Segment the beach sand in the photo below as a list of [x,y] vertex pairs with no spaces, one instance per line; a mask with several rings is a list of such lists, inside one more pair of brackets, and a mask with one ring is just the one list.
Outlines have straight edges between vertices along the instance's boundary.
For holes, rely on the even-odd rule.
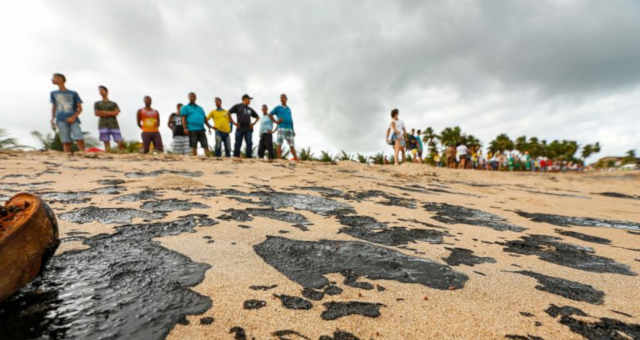
[[[139,239],[141,259],[148,247],[183,264],[161,262],[155,266],[168,266],[154,280],[172,276],[172,266],[193,266],[195,282],[175,282],[175,292],[160,287],[157,296],[179,296],[176,303],[134,317],[149,317],[158,331],[149,338],[190,339],[246,339],[312,339],[349,333],[360,339],[496,339],[511,338],[578,339],[603,334],[640,337],[640,180],[640,172],[598,172],[582,174],[493,172],[444,169],[421,165],[381,166],[352,163],[234,161],[160,155],[68,155],[52,152],[0,153],[0,198],[6,199],[20,190],[41,193],[57,213],[63,242],[57,252],[58,261],[80,273],[93,265],[75,259],[113,237],[129,221],[80,223],[67,213],[86,207],[125,208],[148,214],[132,218],[126,233],[146,223],[174,221],[185,215],[200,214],[213,220],[208,224]],[[113,310],[158,299],[151,290],[128,285],[127,302],[118,306],[118,292],[103,298],[101,323],[109,324],[109,302]],[[119,330],[117,323],[109,329],[120,337],[130,338],[139,334],[131,323]],[[72,330],[75,318],[90,319],[94,317],[49,313],[45,318],[58,318]],[[295,301],[299,309],[286,308],[276,294],[302,298]],[[329,287],[341,293],[312,300],[311,293],[321,295]],[[118,201],[121,196],[146,191],[149,195]],[[181,304],[204,306],[183,314]],[[106,265],[104,275],[115,266],[125,265],[116,259]],[[100,290],[91,288],[82,293],[94,299]],[[169,316],[168,309],[175,317],[156,322],[156,313]],[[122,275],[145,277],[145,272],[123,271]],[[625,197],[604,196],[604,192],[629,195]],[[173,203],[184,202],[177,211]],[[146,270],[160,270],[152,264]],[[39,332],[50,332],[46,325]],[[250,286],[269,286],[257,290]]]

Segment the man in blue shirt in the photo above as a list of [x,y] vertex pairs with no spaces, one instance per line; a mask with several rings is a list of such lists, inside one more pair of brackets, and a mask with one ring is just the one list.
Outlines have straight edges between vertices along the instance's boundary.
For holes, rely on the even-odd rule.
[[282,149],[281,149],[285,139],[286,140],[294,160],[298,160],[294,141],[295,133],[293,128],[293,124],[291,111],[287,104],[288,97],[285,94],[280,95],[281,105],[277,106],[271,111],[271,115],[278,118],[277,120],[279,132],[277,137],[276,148],[277,157],[281,158]]
[[62,144],[64,152],[71,153],[72,149],[72,141],[76,142],[79,150],[83,152],[85,148],[83,136],[80,126],[80,121],[78,117],[82,111],[82,101],[76,91],[68,90],[65,86],[66,78],[63,74],[55,73],[52,79],[52,83],[58,86],[59,90],[50,92],[50,100],[52,104],[52,117],[51,121],[52,127],[57,127],[59,131],[59,136]]
[[189,142],[193,155],[197,155],[197,144],[200,143],[201,147],[204,149],[205,155],[209,156],[209,152],[207,138],[205,132],[204,125],[206,124],[209,129],[212,128],[206,120],[206,116],[204,110],[196,104],[196,95],[193,91],[188,94],[189,104],[185,105],[181,108],[180,113],[183,117],[183,126],[186,127],[185,131],[189,136]]

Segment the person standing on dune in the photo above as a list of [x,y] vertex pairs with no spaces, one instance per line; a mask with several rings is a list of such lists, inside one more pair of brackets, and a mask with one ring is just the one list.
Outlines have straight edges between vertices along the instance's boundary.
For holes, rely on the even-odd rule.
[[386,137],[387,143],[394,146],[394,165],[400,165],[399,155],[400,151],[402,154],[402,161],[403,163],[406,157],[405,152],[405,137],[407,133],[403,120],[399,120],[399,110],[395,107],[391,112],[391,122],[387,131]]
[[196,95],[193,91],[188,94],[189,103],[181,108],[180,113],[183,119],[183,125],[185,126],[189,136],[189,143],[192,150],[192,155],[197,156],[197,145],[200,144],[207,156],[210,154],[209,148],[204,126],[206,124],[209,129],[213,128],[208,122],[204,110],[200,106],[196,104]]
[[159,112],[151,107],[152,99],[148,95],[143,98],[145,107],[138,110],[137,115],[137,124],[142,130],[141,136],[143,144],[143,151],[145,154],[149,152],[151,142],[154,146],[154,149],[163,152],[163,148],[162,139],[158,129],[160,122]]
[[275,120],[272,115],[268,113],[268,109],[267,105],[262,105],[263,120],[262,118],[259,132],[260,136],[258,151],[258,155],[259,159],[263,159],[266,151],[269,161],[271,161],[274,159],[275,155],[273,144],[273,133],[277,130],[277,126],[274,131],[273,124]]
[[287,95],[283,93],[280,97],[281,105],[276,106],[271,112],[271,116],[279,118],[277,119],[278,129],[278,133],[276,145],[276,154],[277,158],[281,158],[283,144],[284,144],[285,139],[289,147],[290,151],[293,156],[293,160],[297,161],[298,159],[294,144],[295,132],[293,126],[292,114],[290,108],[287,104],[288,99]]
[[[239,158],[243,139],[245,142],[245,154],[246,158],[252,158],[253,147],[252,136],[254,126],[260,119],[257,113],[249,106],[252,99],[254,99],[247,94],[242,95],[242,102],[235,105],[229,110],[229,114],[236,114],[236,120],[231,119],[232,124],[236,126],[235,142],[234,149],[234,157]],[[255,118],[255,121],[251,122],[251,118]]]
[[188,154],[190,150],[189,147],[189,137],[186,132],[182,117],[180,114],[181,109],[183,105],[179,102],[176,107],[176,112],[171,114],[168,122],[168,126],[172,131],[173,138],[173,142],[172,149],[174,153],[184,155]]
[[110,152],[111,148],[110,143],[110,139],[117,143],[121,151],[125,149],[118,122],[117,117],[120,112],[120,110],[117,103],[109,100],[108,95],[108,90],[106,86],[100,84],[99,89],[99,93],[103,100],[95,102],[94,107],[95,115],[99,117],[98,130],[99,128],[99,139],[104,143],[105,151]]
[[231,120],[229,112],[222,108],[222,99],[216,96],[215,101],[216,108],[209,113],[207,120],[211,119],[214,123],[213,129],[215,130],[215,142],[214,153],[216,157],[221,157],[222,153],[222,145],[224,145],[225,153],[225,157],[230,157],[231,153],[230,138],[231,126]]
[[72,153],[72,141],[76,141],[78,149],[82,152],[85,150],[84,137],[81,130],[79,116],[82,111],[82,101],[77,92],[67,89],[65,85],[66,81],[66,77],[60,73],[55,73],[52,79],[52,83],[58,86],[58,90],[50,92],[50,102],[52,103],[51,120],[52,127],[57,127],[59,131],[59,136],[62,144],[64,152]]

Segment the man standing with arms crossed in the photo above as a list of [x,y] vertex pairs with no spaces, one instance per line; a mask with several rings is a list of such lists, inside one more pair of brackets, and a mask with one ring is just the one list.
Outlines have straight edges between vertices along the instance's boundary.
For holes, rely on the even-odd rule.
[[94,107],[95,115],[99,117],[98,130],[99,128],[99,137],[101,141],[103,141],[106,152],[110,152],[110,139],[117,143],[121,151],[124,150],[124,145],[116,116],[121,112],[118,106],[115,102],[109,100],[108,95],[108,89],[104,85],[100,85],[98,90],[103,100],[95,102]]
[[295,161],[299,161],[296,153],[294,140],[295,134],[293,126],[291,109],[287,106],[288,97],[283,93],[280,97],[281,105],[277,106],[271,111],[271,115],[278,118],[276,121],[278,125],[278,131],[276,151],[276,155],[278,159],[281,158],[282,150],[282,146],[285,140],[286,140]]
[[52,117],[51,121],[52,127],[57,126],[64,152],[71,153],[72,149],[72,141],[76,141],[79,151],[84,152],[85,148],[83,136],[80,126],[80,121],[78,117],[82,111],[82,101],[76,91],[68,90],[65,86],[66,78],[63,74],[55,73],[52,79],[52,83],[58,86],[59,89],[50,93],[50,100],[52,104]]
[[[254,99],[247,94],[242,95],[242,103],[236,104],[229,110],[229,114],[236,114],[236,118],[237,122],[231,118],[231,123],[237,127],[235,136],[234,157],[239,157],[243,139],[245,140],[246,154],[246,158],[252,158],[252,146],[253,148],[252,139],[253,128],[260,118],[256,112],[249,105],[252,99]],[[251,117],[255,118],[255,121],[251,122]]]
[[142,132],[141,136],[143,144],[143,151],[146,155],[150,150],[150,145],[153,141],[154,149],[163,152],[163,145],[161,136],[158,129],[160,122],[159,112],[151,107],[152,99],[148,95],[143,98],[145,107],[138,110],[137,115],[137,125],[141,128]]

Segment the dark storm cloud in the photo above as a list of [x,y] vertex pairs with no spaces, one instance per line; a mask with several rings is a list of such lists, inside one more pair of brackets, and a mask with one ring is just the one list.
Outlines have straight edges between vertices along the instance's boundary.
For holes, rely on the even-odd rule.
[[[225,101],[230,105],[242,91],[254,92],[250,84],[261,83],[267,86],[289,76],[300,80],[303,86],[295,95],[299,106],[294,108],[297,126],[318,130],[321,141],[305,139],[305,131],[299,131],[298,145],[318,143],[331,148],[370,152],[383,148],[389,109],[399,106],[402,118],[417,128],[461,124],[465,130],[487,139],[501,132],[534,134],[549,138],[577,138],[582,143],[618,135],[616,140],[600,140],[618,154],[637,141],[624,122],[634,118],[628,105],[602,105],[609,97],[632,98],[640,81],[640,44],[636,43],[640,27],[640,3],[632,1],[375,1],[310,1],[244,2],[67,1],[46,4],[51,16],[69,31],[47,31],[40,38],[48,44],[69,45],[75,53],[54,52],[49,59],[41,59],[40,70],[49,73],[53,65],[66,69],[112,75],[124,95],[139,96],[140,91],[152,90],[171,104],[188,89],[200,90],[208,94],[227,91],[235,97]],[[615,120],[608,119],[602,108],[619,108]],[[285,88],[269,90],[254,90],[273,97]]]

